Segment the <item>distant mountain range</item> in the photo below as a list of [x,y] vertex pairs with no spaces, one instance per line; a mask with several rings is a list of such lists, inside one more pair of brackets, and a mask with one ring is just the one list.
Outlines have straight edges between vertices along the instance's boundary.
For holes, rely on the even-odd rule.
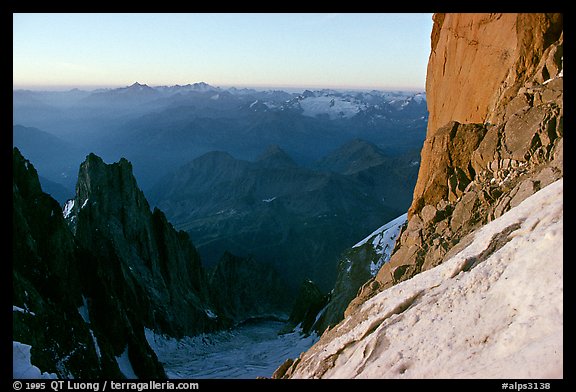
[[74,106],[91,106],[97,104],[108,106],[122,104],[139,104],[155,101],[159,106],[209,93],[209,99],[216,101],[220,99],[219,94],[236,97],[249,103],[249,107],[255,111],[267,108],[271,110],[302,110],[304,115],[314,117],[320,115],[326,115],[333,119],[345,117],[350,118],[371,110],[380,110],[382,114],[391,114],[395,111],[408,111],[425,103],[425,92],[389,91],[352,91],[325,89],[313,91],[305,90],[301,93],[291,93],[280,90],[257,90],[249,88],[227,88],[215,87],[203,82],[183,85],[161,86],[150,86],[136,82],[129,86],[117,88],[99,89],[90,91],[75,89],[67,91],[48,91],[14,90],[12,95],[17,112],[24,107],[42,106],[64,108]]
[[[124,156],[134,164],[135,174],[145,192],[162,177],[193,159],[211,151],[225,151],[241,159],[254,160],[267,146],[280,145],[300,164],[308,165],[357,137],[373,143],[390,155],[399,154],[420,149],[425,136],[427,113],[425,94],[420,92],[308,90],[298,93],[275,90],[261,91],[252,89],[222,88],[200,82],[194,84],[152,87],[138,82],[122,88],[96,90],[44,91],[14,90],[13,95],[13,124],[38,130],[57,137],[69,144],[58,154],[51,154],[49,159],[30,148],[36,141],[34,135],[22,135],[22,128],[14,129],[14,146],[19,147],[36,166],[41,176],[71,188],[75,184],[77,167],[91,151],[108,161],[115,161]],[[64,181],[62,173],[70,179]]]
[[149,193],[150,201],[165,213],[177,229],[188,231],[207,266],[214,264],[226,250],[241,256],[252,256],[260,262],[271,264],[284,275],[295,290],[304,279],[312,279],[326,292],[333,286],[336,273],[336,262],[341,252],[374,230],[382,220],[391,219],[407,210],[418,169],[416,157],[391,158],[371,143],[360,140],[354,140],[320,160],[316,166],[323,170],[315,170],[298,166],[290,156],[278,146],[271,146],[254,162],[237,159],[225,152],[211,152],[195,159],[158,183]]

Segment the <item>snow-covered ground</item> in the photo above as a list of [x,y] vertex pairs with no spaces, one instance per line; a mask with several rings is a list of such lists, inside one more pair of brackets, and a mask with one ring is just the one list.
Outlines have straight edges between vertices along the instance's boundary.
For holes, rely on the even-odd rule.
[[248,323],[232,330],[190,337],[179,340],[168,338],[155,334],[151,330],[146,330],[146,338],[165,368],[168,377],[174,379],[185,378],[189,379],[202,378],[231,379],[254,379],[259,376],[268,377],[288,358],[296,358],[305,351],[319,338],[315,334],[305,338],[296,332],[282,335],[277,334],[285,325],[281,322],[267,320]]
[[563,178],[536,193],[508,212],[475,232],[469,245],[441,265],[381,292],[367,301],[355,312],[323,336],[302,358],[291,377],[298,378],[563,378]]

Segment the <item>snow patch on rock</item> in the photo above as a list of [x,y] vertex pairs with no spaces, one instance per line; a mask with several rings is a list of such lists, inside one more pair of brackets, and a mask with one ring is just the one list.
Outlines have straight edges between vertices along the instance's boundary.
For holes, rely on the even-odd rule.
[[69,199],[65,204],[63,210],[63,215],[65,219],[69,218],[73,210],[74,205],[75,201],[74,199]]
[[115,358],[119,368],[123,375],[128,379],[138,379],[134,371],[128,355],[128,345],[121,355]]
[[42,372],[39,368],[31,364],[31,356],[30,351],[32,346],[15,341],[13,341],[13,379],[58,379],[57,375],[53,373]]
[[372,261],[370,265],[370,272],[372,276],[375,276],[384,263],[385,263],[389,260],[395,245],[397,239],[403,226],[407,221],[407,212],[382,226],[360,242],[353,246],[353,248],[359,247],[371,241],[372,246],[379,257],[379,259]]

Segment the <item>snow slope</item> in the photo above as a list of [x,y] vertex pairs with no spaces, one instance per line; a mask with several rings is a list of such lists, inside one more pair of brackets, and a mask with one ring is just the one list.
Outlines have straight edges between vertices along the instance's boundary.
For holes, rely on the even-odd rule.
[[389,261],[397,239],[403,226],[407,221],[407,212],[382,226],[360,242],[353,246],[353,248],[359,247],[370,241],[373,248],[377,255],[379,255],[379,259],[371,261],[370,268],[370,272],[372,276],[375,276],[383,264]]
[[364,303],[360,309],[324,335],[310,350],[302,355],[291,375],[295,378],[563,378],[563,178],[526,199],[518,206],[473,233],[467,246],[454,256],[439,266],[383,291]]

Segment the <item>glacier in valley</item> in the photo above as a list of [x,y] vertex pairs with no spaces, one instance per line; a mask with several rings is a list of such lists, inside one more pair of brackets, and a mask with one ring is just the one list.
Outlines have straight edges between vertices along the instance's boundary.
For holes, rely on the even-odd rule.
[[186,337],[179,340],[159,335],[148,329],[145,332],[146,339],[155,352],[166,371],[167,376],[172,379],[203,379],[207,378],[224,379],[254,379],[258,377],[270,377],[275,370],[288,358],[295,358],[310,347],[319,337],[314,334],[305,337],[297,331],[279,336],[278,332],[286,323],[272,320],[253,320],[242,324],[231,330],[205,334],[192,337]]

